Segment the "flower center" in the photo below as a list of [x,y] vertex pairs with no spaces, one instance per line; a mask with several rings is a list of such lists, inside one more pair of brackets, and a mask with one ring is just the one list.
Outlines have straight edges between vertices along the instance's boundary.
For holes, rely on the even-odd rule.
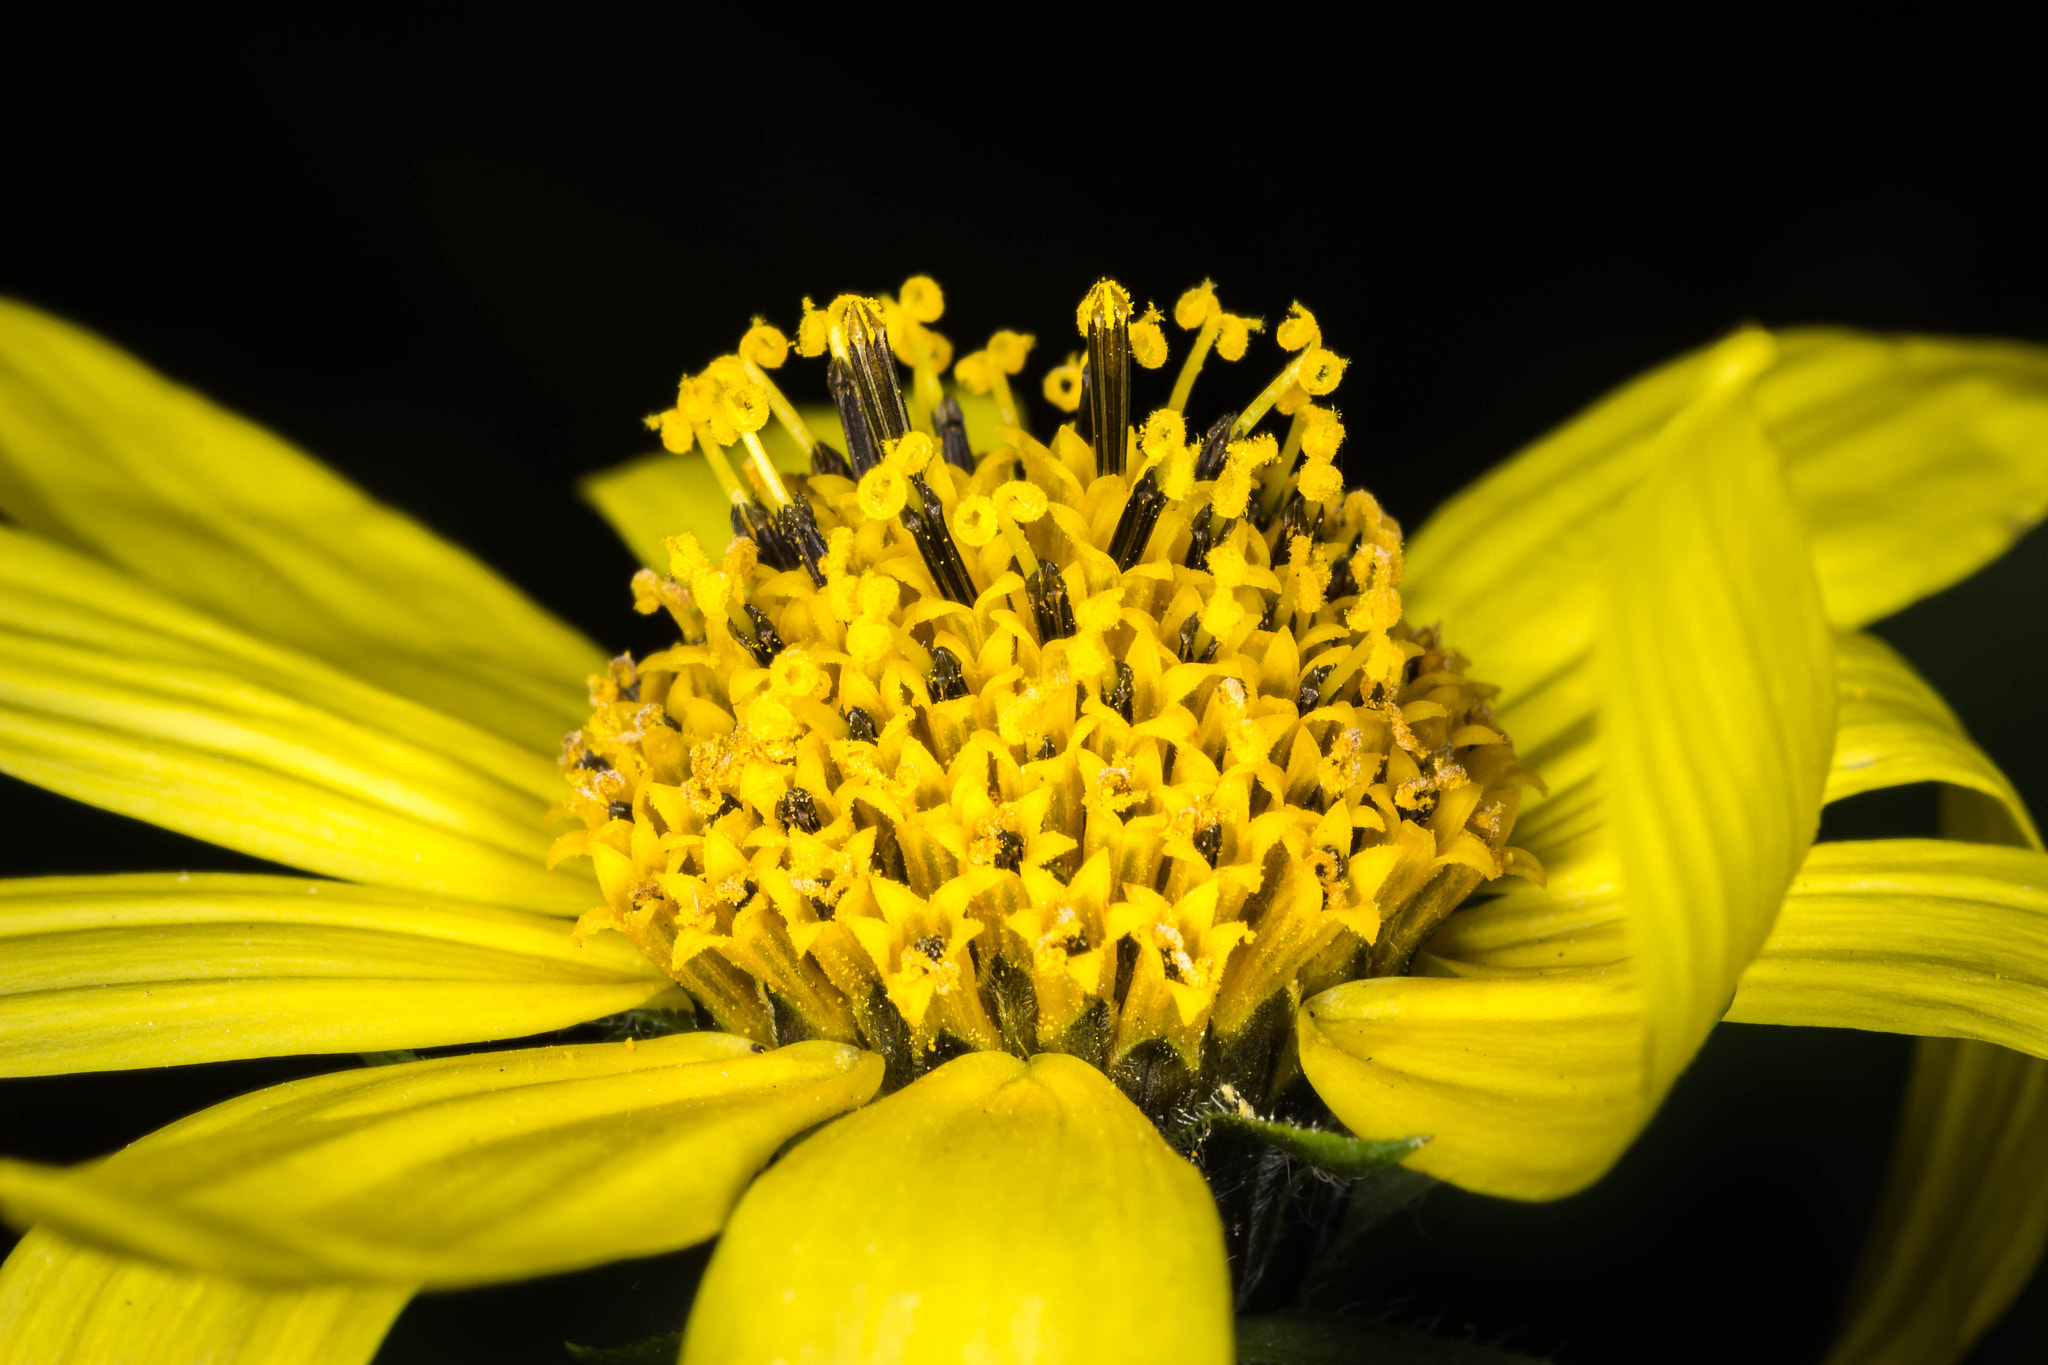
[[[585,826],[557,841],[556,857],[589,853],[606,900],[577,929],[620,931],[672,975],[719,1027],[771,1044],[819,1036],[876,1049],[897,1086],[962,1050],[1064,1051],[1096,1064],[1158,1117],[1195,1094],[1268,1095],[1283,1071],[1291,1012],[1307,994],[1361,975],[1399,973],[1427,934],[1480,883],[1535,864],[1508,844],[1525,773],[1458,655],[1401,616],[1401,531],[1366,491],[1346,491],[1335,461],[1345,432],[1326,397],[1344,370],[1299,305],[1275,330],[1284,366],[1248,408],[1192,430],[1182,415],[1206,358],[1241,359],[1260,324],[1224,313],[1207,284],[1180,299],[1173,320],[1194,335],[1168,404],[1132,422],[1132,367],[1159,368],[1168,355],[1161,317],[1104,280],[1076,316],[1085,351],[1045,377],[1045,399],[1071,417],[1043,443],[1024,426],[1008,381],[1023,370],[1033,338],[1005,330],[951,367],[957,388],[992,400],[996,440],[977,455],[941,378],[951,361],[937,285],[919,276],[896,297],[806,305],[796,350],[820,358],[845,436],[843,452],[819,440],[768,374],[788,359],[784,334],[757,322],[737,351],[682,382],[676,406],[650,421],[674,452],[699,448],[730,497],[734,536],[716,561],[692,535],[671,538],[669,573],[635,576],[637,609],[671,615],[682,642],[592,679],[590,721],[565,741],[566,808]],[[758,434],[775,419],[811,458],[808,478],[777,472]]]

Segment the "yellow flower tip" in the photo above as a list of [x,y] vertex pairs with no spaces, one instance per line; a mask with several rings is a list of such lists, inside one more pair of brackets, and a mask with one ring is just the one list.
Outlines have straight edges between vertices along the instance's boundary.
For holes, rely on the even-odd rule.
[[744,334],[738,349],[739,355],[764,369],[778,369],[785,363],[790,347],[787,337],[778,329],[756,318],[748,332]]
[[1263,329],[1263,321],[1230,315],[1225,315],[1221,318],[1215,348],[1216,354],[1226,361],[1235,362],[1242,359],[1247,352],[1251,333]]
[[1289,315],[1280,325],[1275,334],[1275,339],[1282,349],[1292,352],[1315,346],[1320,340],[1320,331],[1312,314],[1298,302],[1291,306]]
[[808,296],[802,300],[797,346],[800,355],[807,358],[815,358],[824,354],[827,348],[830,320],[825,313],[817,309]]
[[1078,356],[1070,356],[1067,362],[1048,371],[1043,382],[1042,391],[1047,401],[1063,413],[1075,413],[1079,408],[1083,387],[1082,367]]
[[1204,280],[1202,284],[1185,292],[1176,302],[1173,315],[1177,326],[1185,330],[1194,330],[1202,326],[1219,309],[1212,281]]
[[1004,374],[1012,376],[1021,372],[1035,343],[1034,336],[1005,329],[997,331],[991,336],[986,351],[991,363]]
[[940,286],[929,276],[917,275],[906,280],[899,291],[898,305],[909,318],[917,323],[928,324],[938,321],[943,315],[945,304]]
[[[1360,976],[1394,973],[1467,891],[1499,875],[1541,875],[1510,843],[1522,770],[1458,655],[1402,618],[1400,530],[1369,495],[1341,483],[1342,422],[1314,401],[1342,372],[1301,309],[1283,325],[1294,353],[1259,411],[1235,431],[1170,405],[1145,414],[1101,398],[1045,439],[1013,420],[979,453],[909,421],[911,389],[893,346],[938,316],[939,296],[916,276],[893,302],[841,294],[826,310],[807,305],[793,349],[828,361],[849,444],[836,478],[778,475],[779,499],[752,454],[724,460],[720,423],[745,437],[759,407],[787,403],[760,376],[789,344],[762,324],[689,383],[687,413],[740,510],[750,497],[779,510],[712,554],[690,535],[670,540],[670,573],[634,577],[635,608],[676,620],[680,643],[591,679],[591,716],[564,751],[565,804],[585,826],[558,850],[590,855],[607,903],[582,928],[623,933],[725,1029],[769,1043],[816,1037],[879,1051],[893,1092],[961,1050],[1071,1053],[1166,1117],[1168,1104],[1230,1084],[1257,1096],[1285,1050],[1267,1025],[1291,1000]],[[1090,355],[1110,367],[1145,363],[1164,319],[1105,279],[1081,304]],[[1003,389],[1032,351],[1030,336],[1001,330],[956,368],[963,389]],[[1239,353],[1255,324],[1223,312],[1206,284],[1176,305],[1176,321]],[[1046,378],[1057,407],[1080,413],[1081,358],[1071,355]]]
[[1144,315],[1128,324],[1132,359],[1146,369],[1159,369],[1167,359],[1167,344],[1160,324],[1161,316],[1157,308],[1148,306]]
[[972,394],[981,395],[989,393],[994,384],[989,351],[979,351],[960,357],[953,368],[955,378],[962,387]]
[[908,479],[901,470],[892,465],[883,465],[871,470],[863,476],[858,487],[859,509],[866,518],[885,522],[896,517],[906,505],[909,489]]

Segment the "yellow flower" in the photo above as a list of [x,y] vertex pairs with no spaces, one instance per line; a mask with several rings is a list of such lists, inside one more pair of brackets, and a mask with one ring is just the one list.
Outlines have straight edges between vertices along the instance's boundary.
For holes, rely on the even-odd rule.
[[[920,276],[892,299],[806,307],[795,350],[826,361],[834,412],[801,412],[769,377],[792,348],[763,323],[649,421],[670,451],[594,480],[589,492],[646,562],[633,601],[677,623],[675,648],[609,662],[478,564],[265,434],[58,321],[0,304],[0,769],[63,793],[324,876],[62,877],[0,883],[0,1069],[18,1076],[287,1054],[367,1052],[517,1039],[641,1006],[704,1012],[719,1031],[464,1055],[338,1072],[228,1101],[80,1169],[0,1161],[0,1211],[29,1232],[0,1272],[0,1331],[18,1358],[364,1361],[411,1292],[545,1274],[721,1237],[690,1324],[685,1359],[1230,1359],[1230,1285],[1217,1209],[1196,1168],[1162,1139],[1218,1114],[1301,1120],[1322,1103],[1353,1133],[1472,1190],[1543,1199],[1584,1187],[1625,1148],[1718,1018],[1885,1029],[1953,1039],[1923,1052],[1890,1218],[1843,1360],[1939,1357],[1993,1319],[2040,1249],[2045,854],[2013,790],[1906,665],[1858,628],[1991,559],[2048,507],[2048,355],[2017,346],[1748,331],[1642,378],[1471,488],[1410,541],[1367,494],[1341,488],[1340,359],[1299,306],[1273,330],[1280,370],[1248,408],[1205,427],[1182,419],[1207,354],[1240,360],[1259,324],[1225,314],[1206,284],[1172,311],[1194,337],[1165,410],[1131,411],[1129,370],[1168,359],[1163,318],[1105,280],[1082,303],[1067,425],[1034,437],[1010,393],[1032,339],[998,332],[950,395],[939,286]],[[1929,780],[1953,789],[1957,840],[1812,845],[1823,801]],[[582,826],[549,839],[548,805]]]

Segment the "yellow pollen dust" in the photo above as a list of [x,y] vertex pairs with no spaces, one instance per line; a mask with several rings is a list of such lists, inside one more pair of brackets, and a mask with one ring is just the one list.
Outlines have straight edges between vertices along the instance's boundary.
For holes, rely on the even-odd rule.
[[[668,570],[634,577],[635,608],[669,615],[679,642],[590,679],[590,719],[563,744],[566,819],[552,857],[590,856],[604,900],[576,930],[621,932],[672,975],[718,1027],[771,1044],[822,1037],[880,1051],[897,1086],[961,1049],[1070,1052],[1155,1103],[1164,1067],[1186,1093],[1264,1096],[1284,1053],[1282,1022],[1307,994],[1359,976],[1400,972],[1434,927],[1484,881],[1542,871],[1510,842],[1525,772],[1456,651],[1401,615],[1402,532],[1369,493],[1344,485],[1344,426],[1331,399],[1346,369],[1300,304],[1272,329],[1274,379],[1239,413],[1189,413],[1205,358],[1242,362],[1264,323],[1225,311],[1211,282],[1182,293],[1169,316],[1103,279],[1076,309],[1083,347],[1044,374],[1052,427],[1035,433],[1012,385],[1035,351],[1031,334],[1005,330],[954,363],[938,283],[918,275],[891,296],[838,295],[824,310],[805,300],[791,337],[757,318],[731,354],[680,384],[675,407],[649,420],[672,450],[710,463],[747,534],[714,544],[673,537]],[[778,378],[792,353],[818,363],[846,436],[843,452],[819,441]],[[773,420],[813,456],[808,477],[776,473],[758,435]],[[1184,345],[1169,402],[1138,408],[1131,374],[1163,366]],[[994,405],[996,439],[969,450],[957,394]],[[1127,413],[1126,430],[1093,430],[1097,413]]]

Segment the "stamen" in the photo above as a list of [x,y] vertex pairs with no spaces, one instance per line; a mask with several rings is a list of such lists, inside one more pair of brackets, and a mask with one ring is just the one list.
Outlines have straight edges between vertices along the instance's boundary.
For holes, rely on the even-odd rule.
[[863,300],[855,299],[848,304],[840,327],[833,329],[834,354],[848,362],[861,408],[876,446],[884,448],[908,434],[912,427],[896,375],[894,358],[882,322]]
[[948,394],[939,402],[934,411],[934,421],[941,443],[942,454],[947,463],[969,474],[973,473],[975,465],[966,433],[964,416],[957,400]]
[[1088,368],[1084,380],[1085,400],[1083,406],[1090,414],[1090,431],[1082,434],[1094,444],[1100,474],[1121,474],[1125,467],[1129,412],[1131,353],[1130,327],[1131,307],[1128,294],[1114,282],[1104,279],[1090,293],[1081,310],[1082,331],[1088,345]]
[[850,461],[851,477],[858,479],[880,463],[878,445],[862,408],[857,384],[851,363],[835,355],[828,366],[827,379],[838,413],[847,445],[846,458]]

